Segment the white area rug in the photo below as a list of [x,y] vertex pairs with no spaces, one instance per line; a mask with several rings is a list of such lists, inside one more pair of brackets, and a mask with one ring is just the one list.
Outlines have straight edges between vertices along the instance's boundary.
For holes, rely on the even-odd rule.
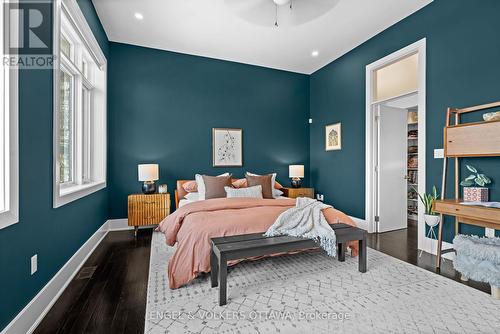
[[346,257],[346,261],[342,263],[319,252],[278,257],[242,263],[228,270],[228,305],[218,307],[218,288],[211,288],[208,275],[197,279],[187,286],[174,290],[168,289],[167,263],[175,248],[166,246],[163,234],[154,232],[152,241],[145,330],[147,334],[166,333],[370,333],[500,333],[500,301],[492,299],[490,295],[368,248],[368,272],[363,274],[357,270],[357,258]]

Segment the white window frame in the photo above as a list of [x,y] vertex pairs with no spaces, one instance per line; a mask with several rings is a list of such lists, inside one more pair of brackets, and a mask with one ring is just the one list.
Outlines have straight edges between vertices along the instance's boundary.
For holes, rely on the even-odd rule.
[[[55,0],[54,5],[54,54],[56,58],[54,65],[54,75],[53,156],[53,207],[56,208],[89,195],[106,187],[107,183],[106,171],[107,111],[107,61],[97,41],[79,7],[75,0]],[[73,159],[76,163],[73,167],[73,184],[61,184],[59,176],[59,138],[58,134],[59,124],[59,73],[61,65],[78,78],[77,91],[74,90],[73,104],[74,108],[74,120],[78,125],[73,132]],[[79,44],[72,46],[73,65],[69,59],[64,59],[60,50],[60,35],[62,30],[61,26],[65,21],[62,17],[63,13],[76,33]],[[90,61],[98,67],[101,78],[99,82],[99,100],[94,100],[93,71],[88,69]],[[90,90],[90,97],[86,100],[87,113],[83,108],[83,87]],[[80,68],[74,65],[82,61],[86,63],[88,73],[82,73]],[[91,117],[90,108],[100,116]],[[64,35],[71,42],[75,42],[69,34]],[[87,131],[90,136],[83,136],[83,131]],[[85,144],[83,138],[88,139]]]
[[[18,125],[18,68],[3,67],[2,75],[0,75],[0,79],[5,87],[2,91],[4,104],[0,106],[2,112],[0,115],[0,135],[3,148],[0,152],[1,175],[4,185],[4,190],[2,203],[4,208],[0,213],[0,229],[7,227],[19,221],[19,168]],[[14,31],[4,35],[3,19],[0,25],[0,36],[5,36],[8,40],[9,36],[17,36],[15,29],[19,27],[19,22],[17,17],[9,17],[9,25]],[[0,17],[4,17],[4,11],[5,7],[2,2],[0,12]],[[3,42],[3,38],[0,38],[0,42]],[[1,63],[0,66],[6,66]]]

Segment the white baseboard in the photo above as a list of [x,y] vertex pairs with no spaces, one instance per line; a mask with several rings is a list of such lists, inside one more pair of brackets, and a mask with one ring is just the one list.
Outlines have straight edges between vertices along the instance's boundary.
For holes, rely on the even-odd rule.
[[[433,239],[425,237],[421,244],[421,247],[419,247],[419,250],[422,250],[430,254],[437,255],[437,245],[438,243],[436,239]],[[442,249],[445,250],[451,248],[453,248],[453,244],[445,241],[443,241],[442,244]],[[455,256],[456,255],[452,252],[444,254],[443,253],[442,257],[448,259],[453,260]]]
[[363,219],[351,216],[348,216],[358,225],[356,226],[364,230],[368,231],[368,223]]
[[91,254],[104,238],[108,232],[108,222],[105,222],[78,250],[63,266],[54,276],[6,327],[0,334],[7,334],[32,333],[74,277]]
[[124,218],[126,219],[111,219],[107,221],[108,229],[110,231],[117,231],[133,229],[133,227],[132,226],[128,226],[128,219]]
[[[107,221],[109,231],[115,231],[132,230],[135,228],[134,227],[128,225],[128,221],[127,217],[122,219],[112,219]],[[156,225],[146,225],[145,226],[141,226],[137,227],[140,229],[151,228],[158,226]]]

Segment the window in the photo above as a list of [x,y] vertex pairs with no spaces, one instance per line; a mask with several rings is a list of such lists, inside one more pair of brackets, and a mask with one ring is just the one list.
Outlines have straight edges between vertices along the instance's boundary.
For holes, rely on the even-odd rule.
[[59,173],[60,177],[59,182],[61,184],[70,184],[74,181],[73,172],[73,137],[74,131],[73,120],[74,108],[73,110],[74,99],[74,95],[72,91],[74,86],[73,76],[61,68],[59,81],[60,89],[59,95],[60,101],[58,117],[59,121],[58,138],[59,136]]
[[375,101],[382,101],[394,97],[417,91],[418,87],[418,54],[414,54],[409,56],[387,66],[381,68],[375,71],[374,82],[374,97]]
[[106,187],[106,60],[83,16],[75,0],[58,0],[56,6],[58,13],[57,27],[55,31],[55,53],[58,57],[58,64],[54,70],[55,99],[54,122],[54,207],[58,207]]
[[[10,68],[2,62],[0,65],[0,229],[18,222],[18,114],[18,73],[17,69]],[[0,25],[0,46],[11,45],[8,39],[12,34],[4,30],[5,27],[14,26],[18,26],[19,22],[4,22],[3,19]],[[1,3],[0,10],[0,17],[10,19],[4,12],[5,6]]]

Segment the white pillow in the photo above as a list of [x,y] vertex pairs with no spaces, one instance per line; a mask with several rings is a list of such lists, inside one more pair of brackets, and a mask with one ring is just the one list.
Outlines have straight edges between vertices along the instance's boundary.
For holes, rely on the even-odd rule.
[[191,192],[184,196],[184,198],[190,201],[200,201],[198,192]]
[[[272,191],[272,196],[275,198],[281,197],[280,196],[284,193],[279,190],[275,188],[276,179],[277,173],[272,173],[271,183]],[[261,175],[248,172],[247,173],[248,175],[253,176],[261,176]]]
[[[200,174],[196,174],[195,176],[195,180],[197,184],[197,187],[199,196],[199,200],[205,200],[205,196],[206,190],[202,175]],[[226,173],[216,176],[218,177],[225,176],[229,176],[230,174],[226,172]]]
[[278,198],[282,196],[283,194],[284,193],[280,190],[273,188],[273,196],[274,198]]
[[227,198],[242,197],[253,198],[258,198],[262,199],[263,198],[262,193],[262,188],[261,184],[256,186],[249,187],[243,188],[234,188],[227,186],[223,188],[225,189],[227,196]]

